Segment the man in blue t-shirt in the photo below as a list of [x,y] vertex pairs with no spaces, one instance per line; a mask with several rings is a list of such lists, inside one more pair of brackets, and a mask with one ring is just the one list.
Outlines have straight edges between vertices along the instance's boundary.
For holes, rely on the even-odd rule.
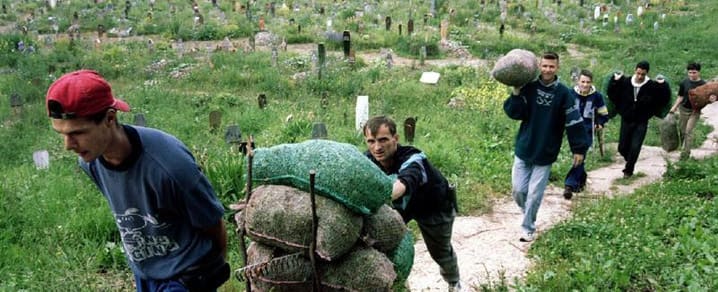
[[522,121],[516,138],[515,154],[512,172],[512,194],[517,204],[521,208],[524,217],[521,226],[523,232],[519,240],[523,242],[529,242],[534,240],[536,231],[535,221],[549,177],[552,163],[556,161],[561,145],[565,128],[573,157],[573,166],[580,165],[588,148],[588,139],[578,107],[568,88],[560,83],[556,74],[559,68],[559,56],[553,52],[547,52],[542,55],[539,63],[540,75],[538,79],[520,87],[514,87],[511,94],[504,103],[504,111],[512,119]]
[[124,125],[118,122],[117,111],[130,111],[128,104],[113,97],[110,86],[96,71],[80,70],[63,75],[49,87],[46,98],[47,111],[55,131],[63,136],[65,148],[78,154],[80,166],[93,181],[107,200],[120,233],[125,253],[135,277],[137,291],[214,291],[229,278],[229,266],[225,261],[227,243],[225,226],[222,218],[224,210],[207,178],[203,175],[193,156],[184,144],[171,135],[154,129]]

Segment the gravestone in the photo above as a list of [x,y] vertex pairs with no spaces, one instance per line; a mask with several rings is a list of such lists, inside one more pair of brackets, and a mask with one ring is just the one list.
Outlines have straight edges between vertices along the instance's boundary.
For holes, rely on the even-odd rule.
[[368,96],[357,96],[355,111],[355,127],[356,131],[360,132],[369,118],[369,103]]
[[137,126],[145,127],[146,125],[146,120],[144,115],[140,113],[136,114],[135,113],[133,124]]
[[7,14],[7,9],[6,4],[3,3],[2,6],[2,12],[3,14]]
[[297,33],[300,34],[301,34],[302,29],[301,24],[298,24],[297,27]]
[[633,15],[629,13],[629,15],[628,13],[625,20],[626,24],[626,25],[630,25],[632,24],[634,20]]
[[318,67],[322,68],[325,66],[326,58],[326,51],[325,46],[323,43],[319,43],[318,46],[317,50],[318,54]]
[[404,120],[404,133],[406,141],[410,144],[413,143],[415,135],[416,123],[418,118],[414,117],[410,117]]
[[278,58],[278,50],[276,46],[272,46],[271,51],[271,63],[273,67],[275,67],[277,66]]
[[9,98],[10,104],[10,106],[14,108],[16,107],[20,107],[24,104],[23,103],[22,99],[18,93],[12,93]]
[[328,108],[329,102],[328,98],[328,94],[325,90],[323,93],[322,91],[322,96],[320,101],[320,105],[322,109],[326,110]]
[[253,51],[254,53],[256,44],[255,39],[255,34],[252,34],[248,39],[249,44],[249,48],[252,53]]
[[33,159],[36,169],[40,170],[41,169],[48,169],[49,167],[49,152],[46,150],[38,150],[40,151],[35,151],[33,154]]
[[578,80],[580,75],[580,69],[577,67],[572,67],[571,71],[570,69],[570,75],[571,79],[575,84]]
[[225,142],[230,145],[237,144],[241,143],[241,140],[242,136],[241,131],[238,125],[230,125],[227,129],[225,133]]
[[348,59],[349,55],[351,48],[351,36],[349,31],[348,30],[344,30],[342,38],[343,48],[344,57]]
[[312,139],[326,139],[328,136],[326,126],[324,123],[318,122],[319,123],[314,123],[313,126],[311,136]]
[[388,70],[391,70],[393,66],[393,57],[390,51],[386,55],[386,65]]
[[413,33],[414,29],[414,23],[413,19],[409,19],[407,23],[407,35],[411,35]]
[[399,24],[398,27],[398,33],[401,37],[402,33],[402,24]]
[[259,31],[264,31],[265,29],[265,21],[264,16],[260,16],[259,21],[259,25],[258,23],[259,29]]
[[427,57],[427,47],[425,46],[421,46],[420,51],[420,65],[422,65],[423,66]]
[[432,16],[436,16],[437,15],[436,12],[436,0],[431,0],[430,5],[430,13]]
[[260,109],[264,109],[266,107],[267,103],[267,99],[266,95],[262,93],[263,94],[259,94],[258,99],[258,104]]
[[221,118],[222,114],[219,110],[214,110],[209,113],[209,121],[210,131],[213,132],[220,128],[221,124]]
[[385,29],[386,31],[390,31],[391,29],[392,20],[390,16],[386,16],[385,21]]
[[353,68],[356,62],[355,50],[354,52],[353,48],[351,51],[350,49],[348,60],[349,65]]

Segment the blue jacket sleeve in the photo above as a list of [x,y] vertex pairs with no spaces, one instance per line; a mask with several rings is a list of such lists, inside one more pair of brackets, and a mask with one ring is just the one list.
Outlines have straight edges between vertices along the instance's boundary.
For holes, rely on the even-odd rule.
[[571,150],[572,153],[577,154],[585,154],[589,148],[587,134],[583,124],[583,120],[580,113],[579,108],[574,98],[572,98],[570,94],[566,94],[563,107],[565,111],[566,119],[566,132]]
[[515,120],[528,120],[528,104],[525,97],[520,93],[520,95],[514,95],[512,94],[505,100],[503,108],[508,117]]

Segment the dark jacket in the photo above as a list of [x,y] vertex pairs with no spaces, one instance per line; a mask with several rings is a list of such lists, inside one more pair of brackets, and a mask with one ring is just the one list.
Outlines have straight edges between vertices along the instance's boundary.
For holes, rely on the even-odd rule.
[[[378,161],[374,159],[369,151],[365,152],[367,157],[389,175],[396,174],[398,179],[407,187],[404,195],[392,203],[402,216],[405,222],[415,219],[430,223],[440,223],[445,222],[454,217],[453,211],[456,205],[456,198],[449,193],[449,184],[445,178],[428,160],[419,149],[409,146],[398,145],[394,158],[394,163],[390,169],[384,169]],[[403,200],[408,200],[404,207]]]
[[516,138],[515,155],[527,163],[539,165],[549,165],[556,161],[560,150],[565,129],[572,154],[585,154],[589,146],[588,139],[578,107],[568,88],[556,80],[549,84],[544,84],[539,80],[528,83],[520,89],[519,95],[511,94],[504,104],[504,112],[512,119],[522,121]]
[[634,98],[634,87],[631,80],[632,76],[629,77],[623,76],[618,80],[610,79],[607,90],[607,94],[610,100],[615,106],[616,112],[626,121],[646,123],[653,115],[659,116],[664,108],[669,104],[671,92],[667,82],[661,83],[649,79],[646,83],[641,86],[637,94]]

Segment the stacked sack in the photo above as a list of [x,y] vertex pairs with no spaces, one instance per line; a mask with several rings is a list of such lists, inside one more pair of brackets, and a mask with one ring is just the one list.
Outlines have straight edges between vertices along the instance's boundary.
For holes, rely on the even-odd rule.
[[403,285],[411,269],[414,255],[413,238],[406,228],[400,215],[386,204],[390,199],[393,178],[387,176],[352,145],[324,140],[312,140],[296,144],[286,144],[255,150],[253,165],[253,182],[262,185],[253,190],[243,214],[245,232],[252,241],[247,250],[247,266],[241,269],[256,291],[312,291],[314,276],[308,255],[309,247],[312,241],[312,215],[309,191],[309,170],[315,170],[315,202],[318,221],[315,255],[322,290],[389,291],[396,285]]

